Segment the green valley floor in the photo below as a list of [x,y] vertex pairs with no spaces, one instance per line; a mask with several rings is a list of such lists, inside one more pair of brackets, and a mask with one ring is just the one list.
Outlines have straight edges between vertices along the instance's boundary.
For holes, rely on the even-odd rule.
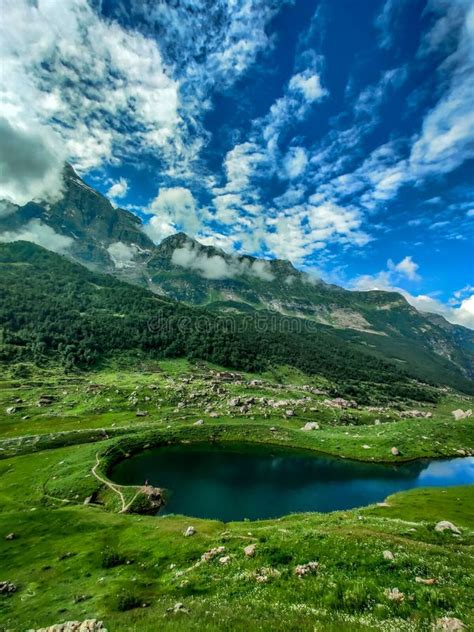
[[[145,364],[134,371],[115,365],[87,374],[68,374],[24,365],[5,369],[0,385],[0,581],[0,630],[25,631],[73,620],[100,619],[107,631],[206,630],[406,631],[444,629],[450,623],[473,630],[474,486],[420,489],[393,495],[378,505],[325,514],[305,513],[268,521],[224,523],[173,515],[158,517],[127,512],[140,489],[111,484],[106,475],[111,462],[153,444],[207,440],[285,445],[353,459],[394,463],[425,457],[474,455],[474,418],[451,413],[474,408],[474,399],[445,390],[436,404],[389,403],[378,407],[364,407],[337,397],[329,384],[282,367],[263,375],[236,374],[209,365],[181,360]],[[450,521],[457,529],[434,530],[438,521]],[[307,423],[319,425],[315,430],[301,431]],[[188,538],[184,534],[191,524],[196,532]]]

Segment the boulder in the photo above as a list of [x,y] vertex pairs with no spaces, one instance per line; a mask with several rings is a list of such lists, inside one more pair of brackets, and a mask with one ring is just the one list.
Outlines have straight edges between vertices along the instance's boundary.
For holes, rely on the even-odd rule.
[[383,552],[383,556],[384,560],[391,561],[393,561],[395,558],[394,554],[390,551],[388,550],[384,550]]
[[308,422],[300,429],[304,431],[319,430],[320,428],[319,424],[315,422]]
[[6,413],[7,415],[11,415],[17,412],[18,409],[14,406],[11,406],[6,408]]
[[397,447],[393,447],[392,446],[391,451],[392,456],[399,456],[400,454],[400,452],[398,448]]
[[204,421],[201,419],[198,420],[192,424],[195,426],[200,426],[204,424]]
[[54,401],[54,397],[49,395],[41,395],[38,401],[37,400],[37,405],[38,407],[42,407],[51,405]]
[[211,549],[202,554],[201,559],[201,561],[206,562],[210,561],[211,560],[218,555],[220,555],[225,552],[225,548],[224,546],[220,546]]
[[189,537],[195,534],[196,534],[196,529],[192,526],[188,526],[186,530],[185,530],[183,534],[185,537]]
[[183,603],[179,602],[178,602],[171,607],[167,609],[167,612],[171,614],[185,614],[189,613],[189,610],[185,607]]
[[448,521],[440,521],[435,525],[434,530],[437,532],[441,533],[447,530],[448,530],[455,534],[460,535],[461,533],[460,529],[457,527],[452,523]]
[[452,410],[452,415],[456,421],[472,417],[472,409],[467,409],[469,410],[464,411],[461,409],[457,409],[453,411]]
[[17,591],[17,587],[13,582],[5,581],[0,581],[0,595],[9,595],[14,593]]
[[307,575],[313,574],[317,572],[319,565],[319,563],[315,561],[312,561],[307,563],[296,566],[294,572],[297,576],[301,578]]
[[137,410],[136,413],[136,417],[145,417],[149,415],[148,411]]
[[226,565],[230,562],[231,558],[229,555],[227,555],[219,558],[219,563],[222,565]]
[[244,554],[248,557],[254,557],[256,550],[256,544],[250,544],[244,548]]
[[437,579],[435,578],[422,578],[417,576],[416,578],[415,576],[415,582],[420,584],[427,585],[433,585],[437,583]]
[[263,567],[263,568],[256,570],[254,574],[257,583],[267,583],[270,579],[279,577],[282,574],[278,570],[270,567]]
[[436,620],[432,627],[434,632],[458,632],[466,629],[466,627],[460,619],[452,617],[443,617]]
[[9,541],[13,540],[17,538],[16,534],[12,532],[13,533],[10,533],[5,536],[5,540]]
[[399,603],[403,602],[405,597],[404,593],[399,590],[398,588],[386,588],[385,593],[386,597],[391,601],[398,603]]

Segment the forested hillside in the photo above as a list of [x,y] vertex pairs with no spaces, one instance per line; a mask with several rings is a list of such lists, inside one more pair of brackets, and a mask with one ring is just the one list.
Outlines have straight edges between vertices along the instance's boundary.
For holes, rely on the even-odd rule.
[[[144,289],[120,281],[111,276],[94,273],[55,254],[27,242],[0,245],[0,325],[3,339],[0,358],[4,361],[33,360],[38,363],[57,362],[69,369],[74,367],[87,368],[114,354],[137,352],[156,357],[193,357],[244,370],[261,370],[273,364],[289,364],[310,374],[319,374],[337,385],[338,393],[370,400],[375,398],[392,397],[432,398],[432,390],[417,383],[403,370],[325,332],[301,330],[296,319],[284,319],[271,314],[256,322],[241,315],[221,316],[200,308],[192,308],[170,300],[165,300]],[[468,391],[471,384],[460,377],[453,385]]]

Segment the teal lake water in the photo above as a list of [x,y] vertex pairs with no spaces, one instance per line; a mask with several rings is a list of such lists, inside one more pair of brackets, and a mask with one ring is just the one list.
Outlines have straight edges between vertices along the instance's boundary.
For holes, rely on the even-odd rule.
[[447,486],[474,483],[474,457],[439,460],[424,460],[396,466],[364,463],[275,448],[200,444],[170,446],[145,451],[117,464],[109,474],[113,481],[126,485],[149,484],[169,490],[168,502],[159,515],[173,513],[225,521],[274,518],[291,513],[313,511],[325,512],[347,509],[382,501],[390,494],[418,487]]

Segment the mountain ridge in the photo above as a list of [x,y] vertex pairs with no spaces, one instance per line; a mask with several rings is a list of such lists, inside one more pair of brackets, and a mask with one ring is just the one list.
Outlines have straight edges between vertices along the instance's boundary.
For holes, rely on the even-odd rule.
[[85,183],[70,166],[66,166],[63,197],[54,203],[31,202],[0,219],[0,237],[21,238],[25,226],[47,227],[52,241],[50,248],[54,250],[54,238],[68,245],[61,250],[65,256],[95,271],[114,275],[123,280],[149,289],[156,294],[221,313],[271,313],[311,321],[323,330],[329,329],[340,338],[395,362],[412,364],[422,372],[429,367],[428,377],[454,368],[469,379],[474,379],[474,332],[461,326],[451,324],[440,315],[419,313],[400,293],[377,290],[365,292],[348,290],[311,277],[293,266],[290,261],[261,259],[248,255],[233,255],[211,245],[203,244],[182,232],[169,236],[156,246],[146,234],[140,218],[124,209],[114,208],[107,198]]

